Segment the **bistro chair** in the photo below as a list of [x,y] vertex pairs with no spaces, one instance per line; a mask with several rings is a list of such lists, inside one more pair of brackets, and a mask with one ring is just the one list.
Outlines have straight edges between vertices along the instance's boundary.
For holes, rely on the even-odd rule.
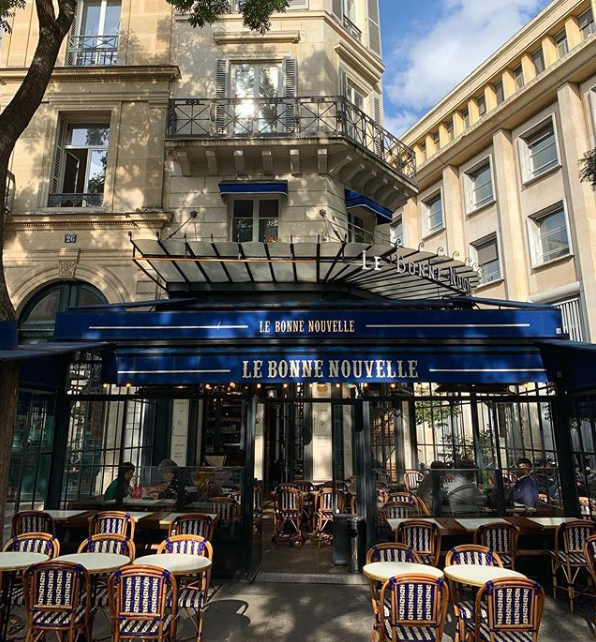
[[116,571],[109,577],[108,590],[112,628],[112,641],[117,642],[124,640],[154,640],[176,642],[176,624],[178,596],[176,579],[166,570],[150,566],[130,565]]
[[47,533],[25,533],[12,538],[4,546],[3,551],[13,551],[35,553],[41,553],[47,555],[52,559],[58,556],[60,552],[60,544],[54,535]]
[[89,535],[104,534],[116,534],[129,537],[133,541],[136,522],[132,516],[128,513],[120,511],[104,511],[96,514],[89,520]]
[[574,599],[581,594],[576,592],[576,581],[582,569],[588,569],[588,564],[584,552],[584,545],[589,536],[596,535],[596,526],[593,522],[585,520],[573,520],[566,522],[562,522],[557,528],[555,536],[555,551],[551,551],[551,561],[553,588],[553,594],[556,599],[557,590],[565,590],[558,585],[558,572],[561,571],[566,582],[571,611],[574,612]]
[[215,521],[210,515],[201,513],[189,513],[179,515],[174,518],[170,524],[168,534],[169,537],[176,535],[198,535],[210,541],[213,540],[215,525]]
[[466,623],[466,630],[470,642],[537,642],[545,598],[544,590],[538,583],[526,578],[503,578],[485,583],[478,591],[475,602],[475,617]]
[[31,511],[21,511],[13,515],[12,520],[12,532],[14,536],[32,532],[39,533],[39,532],[46,533],[55,534],[55,521],[49,513],[41,511],[29,510]]
[[511,523],[496,522],[480,525],[474,535],[474,543],[482,545],[487,547],[499,555],[504,567],[514,570],[518,547],[519,528]]
[[434,522],[411,519],[406,519],[399,524],[396,533],[396,541],[401,542],[412,548],[420,558],[422,563],[437,566],[439,561],[441,550],[441,530],[438,524]]
[[332,524],[334,513],[343,513],[345,510],[346,494],[342,491],[335,491],[330,487],[325,487],[316,493],[313,518],[313,530],[312,541],[319,547],[323,542],[327,543],[331,543],[333,538],[332,534],[328,532],[328,528]]
[[91,633],[92,624],[89,599],[91,587],[89,574],[83,566],[69,562],[49,561],[33,565],[24,573],[24,584],[28,626],[25,641],[32,642],[47,637],[47,633],[54,633],[57,639],[72,642],[82,634],[86,640],[92,640]]
[[[210,585],[211,569],[194,576],[181,578],[178,593],[178,609],[184,609],[195,624],[197,635],[197,642],[200,642],[202,636],[203,616],[203,609],[208,599]],[[213,562],[213,549],[211,543],[203,537],[192,535],[178,535],[166,538],[158,548],[158,554],[169,554],[178,553],[204,556]],[[196,616],[196,623],[192,618],[193,610]]]
[[410,492],[415,492],[424,478],[424,476],[420,471],[414,470],[406,470],[403,475],[403,481],[407,491]]
[[[405,544],[390,542],[386,543],[376,544],[367,551],[365,564],[382,562],[422,563],[418,554]],[[375,610],[375,602],[378,602],[381,589],[384,582],[369,578],[369,586],[371,599],[373,603],[373,610]]]
[[317,485],[315,490],[320,491],[327,489],[334,489],[337,491],[347,493],[348,491],[348,485],[345,481],[339,480],[334,481],[330,480],[331,481],[326,481]]
[[243,504],[242,503],[242,491],[238,490],[227,493],[225,496],[238,502],[239,505]]
[[219,526],[230,531],[234,531],[240,519],[241,513],[241,509],[240,505],[236,500],[229,497],[211,497],[208,502],[208,506],[212,513],[218,515]]
[[292,487],[284,487],[274,492],[274,534],[273,539],[276,544],[279,541],[295,541],[302,545],[303,541],[302,530],[302,521],[304,514],[304,502],[302,493],[298,488]]
[[[593,587],[596,587],[596,535],[591,535],[586,538],[584,545],[584,555],[586,559],[587,568],[591,578]],[[594,635],[596,635],[596,607],[595,609],[593,626]]]
[[380,600],[373,604],[375,611],[375,623],[372,638],[373,642],[393,642],[421,640],[429,642],[438,642],[442,639],[446,613],[449,597],[449,589],[443,578],[438,578],[416,573],[393,577],[384,583],[380,593]]
[[136,554],[135,544],[130,538],[125,536],[107,533],[104,533],[91,536],[84,540],[78,548],[77,553],[106,553],[124,555],[128,557],[132,562],[135,558]]
[[313,483],[307,480],[294,480],[293,485],[302,493],[303,503],[303,518],[310,528],[312,528],[314,501],[314,493],[315,489]]
[[403,519],[416,518],[420,516],[420,512],[417,504],[410,504],[399,501],[394,503],[390,501],[384,505],[380,511],[380,517],[386,521],[390,519]]
[[398,491],[388,492],[388,503],[403,503],[407,505],[415,506],[417,505],[416,498],[414,494],[410,492]]

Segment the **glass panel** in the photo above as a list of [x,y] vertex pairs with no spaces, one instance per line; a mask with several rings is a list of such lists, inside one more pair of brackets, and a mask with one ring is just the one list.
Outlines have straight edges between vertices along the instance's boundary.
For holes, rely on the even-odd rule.
[[497,280],[501,277],[497,243],[496,239],[492,239],[492,240],[484,244],[477,246],[478,263],[483,270],[482,283],[488,283]]
[[259,218],[259,241],[267,243],[277,241],[279,237],[279,222],[277,218]]
[[86,193],[92,194],[95,193],[103,194],[105,185],[105,181],[107,162],[107,151],[92,150],[90,157],[90,162],[89,175]]
[[100,26],[101,4],[100,0],[93,1],[84,2],[81,22],[81,30],[80,35],[96,35],[100,34]]
[[494,88],[497,104],[503,103],[504,99],[504,90],[502,81],[498,81],[500,82],[495,83]]
[[533,53],[533,59],[536,71],[536,74],[540,74],[544,71],[545,67],[544,57],[542,47]]
[[118,35],[121,10],[121,3],[119,2],[108,2],[106,9],[105,20],[103,28],[103,35]]
[[558,161],[556,143],[553,125],[550,125],[529,137],[526,141],[529,150],[531,166],[533,174],[539,174],[557,165]]
[[439,196],[434,199],[428,202],[427,201],[428,226],[428,230],[430,231],[442,226],[443,221],[442,204],[442,200],[440,196]]
[[541,258],[543,263],[566,255],[569,253],[569,245],[564,212],[562,210],[541,218],[538,222],[540,233]]
[[274,99],[278,98],[279,92],[279,77],[280,71],[278,66],[271,65],[267,66],[264,65],[260,67],[259,84],[259,89],[258,93],[259,97],[272,99],[271,103],[264,101],[259,102],[259,112],[258,116],[259,120],[258,129],[259,133],[271,133],[277,131],[278,113],[278,106]]
[[478,170],[471,175],[472,181],[472,202],[475,207],[479,207],[491,201],[493,197],[492,180],[490,168],[490,165],[487,165]]
[[61,289],[57,289],[50,292],[37,303],[26,318],[27,321],[41,322],[54,321],[56,315],[60,308]]

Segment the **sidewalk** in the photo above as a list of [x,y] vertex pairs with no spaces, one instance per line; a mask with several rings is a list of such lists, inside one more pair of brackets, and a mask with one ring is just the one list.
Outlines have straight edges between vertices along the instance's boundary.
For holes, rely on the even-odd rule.
[[[204,628],[204,642],[369,642],[372,628],[372,615],[367,586],[295,584],[232,582],[215,586],[215,593],[205,611]],[[594,639],[590,627],[593,616],[593,599],[588,597],[575,615],[571,613],[562,595],[556,602],[548,596],[538,642],[588,642]],[[450,607],[443,642],[453,642],[454,620]],[[190,622],[182,622],[179,638],[185,638],[191,634]]]

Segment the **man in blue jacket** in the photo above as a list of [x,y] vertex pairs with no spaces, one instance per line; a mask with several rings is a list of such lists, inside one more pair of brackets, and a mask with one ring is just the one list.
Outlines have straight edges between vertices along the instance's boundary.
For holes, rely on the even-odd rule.
[[533,509],[538,499],[538,490],[535,480],[531,477],[532,465],[531,461],[526,458],[520,458],[517,462],[518,477],[512,489],[512,497],[514,505],[525,506]]

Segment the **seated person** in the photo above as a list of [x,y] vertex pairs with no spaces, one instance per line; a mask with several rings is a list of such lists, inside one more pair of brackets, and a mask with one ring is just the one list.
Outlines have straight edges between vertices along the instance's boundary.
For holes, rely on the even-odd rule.
[[534,508],[538,500],[538,490],[536,482],[531,476],[532,468],[532,464],[530,460],[526,458],[520,458],[517,462],[518,477],[512,489],[512,499],[515,506]]
[[452,513],[473,513],[481,511],[487,506],[487,498],[480,490],[476,482],[476,472],[479,468],[471,461],[465,460],[460,463],[459,467],[452,481],[446,484],[447,496],[451,509]]
[[[420,483],[417,492],[418,497],[423,501],[431,512],[433,509],[433,475],[430,471]],[[432,462],[430,466],[431,471],[434,470],[446,470],[446,464],[442,461],[438,460]],[[442,478],[443,474],[439,473]]]
[[104,500],[109,501],[115,501],[119,480],[123,480],[124,493],[122,497],[129,497],[132,493],[133,488],[131,481],[135,471],[135,466],[130,462],[122,463],[119,468],[118,475],[110,484],[105,491],[103,495]]
[[178,492],[178,467],[175,461],[169,459],[165,459],[157,466],[162,476],[162,482],[153,485],[147,488],[146,495],[158,499],[176,499]]

